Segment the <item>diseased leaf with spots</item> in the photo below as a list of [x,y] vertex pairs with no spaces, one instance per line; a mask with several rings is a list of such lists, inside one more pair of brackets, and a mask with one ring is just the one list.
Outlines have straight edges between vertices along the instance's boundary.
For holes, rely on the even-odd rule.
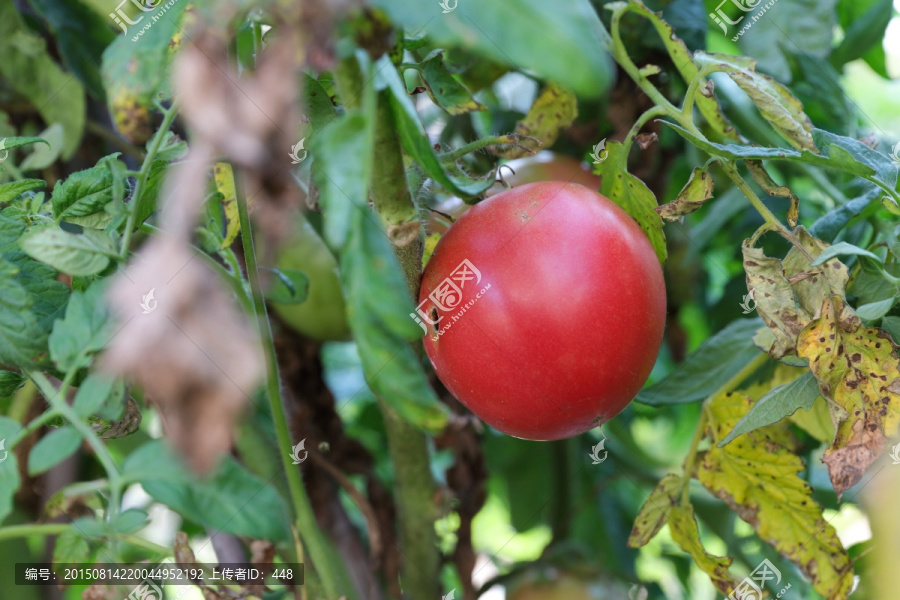
[[[744,268],[746,273],[748,289],[752,290],[759,314],[765,323],[775,335],[775,341],[768,353],[778,359],[795,352],[797,336],[812,319],[817,318],[822,300],[835,293],[843,298],[849,275],[847,267],[834,258],[814,268],[808,257],[817,258],[828,246],[823,242],[813,237],[803,227],[798,227],[793,231],[804,251],[793,246],[783,261],[766,256],[761,249],[750,246],[748,239],[742,246]],[[846,319],[854,318],[849,308],[841,318]]]
[[844,308],[843,298],[836,297],[823,301],[820,318],[808,325],[798,338],[798,355],[810,359],[810,368],[818,380],[823,394],[842,410],[831,410],[836,429],[834,441],[823,458],[838,496],[858,482],[869,467],[884,451],[886,439],[897,437],[900,424],[900,364],[897,347],[886,332],[880,329],[863,327],[857,322],[841,320],[837,317]]
[[646,545],[662,528],[667,522],[673,508],[677,505],[684,481],[681,476],[671,473],[663,477],[644,504],[635,520],[628,542],[628,547],[637,548]]
[[665,262],[667,253],[662,221],[656,211],[657,203],[655,196],[645,183],[627,171],[627,156],[621,143],[617,142],[608,142],[606,146],[608,153],[607,159],[595,166],[594,172],[602,178],[600,193],[606,196],[625,210],[638,224],[648,237],[661,263]]
[[[760,538],[773,546],[781,555],[795,563],[811,581],[815,590],[829,598],[844,598],[853,586],[853,567],[833,527],[824,520],[822,507],[812,499],[812,489],[798,474],[806,470],[806,466],[793,452],[794,441],[785,425],[770,425],[740,436],[724,447],[717,446],[748,412],[754,403],[750,395],[738,392],[717,395],[705,407],[707,422],[704,434],[712,443],[711,447],[698,455],[697,477],[709,491],[724,501],[745,521],[755,529]],[[747,391],[753,395],[761,393],[759,387]]]
[[709,576],[714,586],[720,591],[727,594],[737,585],[737,581],[729,574],[728,569],[733,562],[730,557],[721,557],[710,554],[705,550],[700,541],[700,533],[694,516],[693,507],[689,505],[673,507],[670,513],[669,520],[670,530],[673,540],[686,552],[692,557],[696,565]]
[[761,161],[747,160],[746,164],[751,175],[756,183],[761,186],[766,193],[772,196],[788,198],[790,203],[787,215],[787,221],[792,228],[797,226],[797,222],[799,217],[799,198],[786,186],[779,185],[774,181],[766,170]]
[[[540,141],[542,147],[551,147],[556,140],[560,131],[570,125],[578,115],[577,100],[573,93],[557,84],[552,82],[547,84],[538,96],[524,119],[518,122],[515,129],[515,133],[535,138]],[[507,158],[518,158],[529,154],[526,150],[517,146],[512,146],[497,153],[501,156]]]
[[697,52],[694,56],[700,67],[713,64],[722,68],[731,78],[750,98],[761,114],[786,141],[796,148],[817,151],[811,133],[813,128],[810,120],[803,110],[803,105],[786,87],[774,79],[756,71],[756,60],[748,57],[702,52]]
[[656,212],[667,221],[674,221],[679,220],[685,215],[695,212],[708,200],[713,197],[714,182],[706,168],[698,167],[693,170],[688,181],[673,201],[655,208]]

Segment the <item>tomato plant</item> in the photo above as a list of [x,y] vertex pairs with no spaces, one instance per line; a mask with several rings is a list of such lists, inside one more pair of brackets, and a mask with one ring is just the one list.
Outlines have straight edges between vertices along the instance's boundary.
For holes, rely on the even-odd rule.
[[[487,423],[508,434],[529,439],[552,440],[581,434],[610,420],[636,396],[652,369],[663,333],[666,305],[662,271],[654,250],[636,223],[612,201],[578,184],[552,181],[520,185],[478,204],[460,218],[440,240],[423,275],[419,310],[429,317],[430,330],[425,336],[425,347],[437,373],[450,392]],[[615,352],[595,353],[594,348],[615,348]]]
[[[365,0],[358,2],[16,0],[0,4],[0,597],[80,599],[520,600],[536,596],[664,600],[760,597],[813,600],[894,600],[899,585],[895,499],[900,492],[900,133],[898,15],[893,0],[557,0]],[[174,564],[232,575],[166,583]],[[137,578],[97,579],[102,566]],[[250,568],[269,572],[266,581],[239,579]]]

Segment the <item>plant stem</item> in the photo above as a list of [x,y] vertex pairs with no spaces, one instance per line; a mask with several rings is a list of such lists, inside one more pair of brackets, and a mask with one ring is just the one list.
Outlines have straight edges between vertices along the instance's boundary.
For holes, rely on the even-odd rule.
[[660,106],[654,106],[649,109],[640,115],[626,137],[623,141],[623,153],[626,158],[638,134],[643,126],[651,119],[656,116],[668,114],[667,108]]
[[[401,556],[401,573],[405,597],[425,600],[438,597],[440,561],[435,530],[437,511],[434,500],[436,486],[430,470],[428,445],[426,435],[401,418],[383,398],[377,399],[384,418],[390,455],[394,469],[395,485],[394,493],[399,517]],[[372,186],[372,196],[376,211],[387,221],[384,211],[390,211],[394,215],[415,215],[416,211],[402,167],[402,155],[399,141],[396,137],[378,129],[394,129],[394,122],[385,95],[378,95],[379,115],[390,116],[389,120],[379,120],[376,124]],[[341,96],[351,108],[358,107],[363,94],[361,70],[355,58],[342,60],[336,73],[336,83]],[[417,297],[421,270],[421,243],[414,243],[395,249],[404,271],[411,296]]]
[[258,268],[246,200],[239,171],[235,168],[234,177],[240,227],[245,260],[252,293],[253,313],[256,317],[265,354],[267,371],[266,391],[275,427],[279,451],[287,480],[297,529],[308,549],[316,571],[320,574],[325,592],[329,600],[336,600],[343,595],[355,598],[355,591],[347,584],[348,580],[328,541],[319,529],[299,469],[291,463],[289,450],[293,445],[287,421],[273,336],[259,280]]
[[133,191],[122,241],[122,246],[118,258],[123,261],[127,259],[128,254],[137,216],[138,203],[147,182],[152,165],[155,160],[165,134],[169,129],[179,109],[176,101],[171,106],[163,112],[163,122],[152,139],[138,177],[137,182]]
[[733,162],[720,161],[718,164],[723,171],[735,184],[746,197],[763,218],[770,227],[784,237],[793,244],[797,245],[796,241],[789,229],[776,217],[753,191],[740,175]]
[[0,528],[0,541],[15,538],[33,536],[50,536],[62,534],[72,526],[67,523],[50,523],[48,524],[28,524],[8,526]]
[[478,139],[453,150],[440,155],[440,161],[445,164],[453,162],[468,154],[482,149],[491,146],[510,144],[516,143],[516,136],[510,135],[502,135],[500,136],[490,136]]
[[[390,105],[387,90],[378,94],[375,114],[374,153],[371,167],[376,178],[388,178],[403,183],[392,187],[394,194],[378,194],[373,190],[373,197],[375,208],[387,226],[403,225],[415,221],[421,228],[416,207],[412,200],[406,182],[406,176],[395,122]],[[415,242],[416,236],[410,241]]]
[[67,375],[60,388],[56,390],[48,379],[41,372],[27,371],[28,375],[51,405],[53,411],[64,418],[82,437],[92,448],[97,458],[106,471],[111,495],[106,517],[108,522],[114,519],[119,510],[123,482],[120,472],[107,448],[86,422],[67,403],[65,397],[66,392],[77,369],[72,369]]

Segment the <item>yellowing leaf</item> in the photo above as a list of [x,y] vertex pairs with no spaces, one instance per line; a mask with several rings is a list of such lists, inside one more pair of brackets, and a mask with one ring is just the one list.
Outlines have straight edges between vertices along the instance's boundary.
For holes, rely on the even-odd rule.
[[823,442],[830,442],[834,439],[835,431],[835,427],[831,419],[828,403],[823,398],[818,397],[809,410],[797,410],[794,414],[789,417],[790,421],[804,430],[816,439]]
[[819,380],[821,391],[840,408],[831,412],[837,429],[834,441],[823,459],[828,467],[830,477],[838,495],[858,482],[868,468],[884,450],[885,439],[897,437],[900,420],[900,363],[896,346],[884,330],[861,327],[858,321],[843,321],[837,318],[844,308],[842,298],[836,297],[823,302],[820,318],[807,326],[798,338],[798,356],[810,359],[810,368]]
[[[536,99],[525,118],[517,124],[515,133],[536,138],[545,147],[549,147],[556,141],[559,131],[572,123],[578,114],[576,97],[572,92],[554,83],[548,83]],[[513,145],[507,149],[500,151],[498,155],[508,158],[518,158],[528,154],[523,148]]]
[[223,212],[225,223],[225,234],[220,249],[228,248],[236,238],[240,231],[240,227],[234,179],[232,168],[229,163],[220,162],[215,164],[214,173],[214,177],[217,190],[222,194],[223,198],[221,202],[223,208]]
[[[783,261],[766,256],[761,249],[753,247],[747,239],[743,245],[743,262],[747,278],[748,287],[753,293],[759,315],[775,336],[775,341],[768,353],[776,359],[795,352],[798,335],[809,322],[818,317],[823,300],[836,294],[843,298],[849,275],[847,267],[837,259],[833,259],[813,268],[810,263],[829,246],[799,226],[793,233],[803,250],[793,247]],[[842,313],[841,321],[854,320],[853,312],[848,309]]]
[[693,170],[688,181],[673,201],[655,208],[656,212],[664,219],[668,221],[680,220],[684,215],[692,213],[699,209],[703,204],[713,196],[714,182],[706,168],[698,167]]
[[772,545],[779,553],[797,564],[811,581],[815,590],[830,599],[845,598],[852,586],[853,574],[851,563],[834,529],[822,518],[822,508],[812,498],[812,488],[797,474],[806,469],[802,461],[788,449],[790,437],[784,425],[770,425],[740,436],[722,448],[716,446],[749,410],[754,401],[742,392],[716,395],[705,408],[708,424],[705,434],[713,441],[710,449],[701,454],[697,472],[698,479],[712,493],[723,500],[744,520],[754,527],[761,539]]
[[728,574],[728,569],[732,562],[731,557],[720,557],[707,553],[699,541],[700,537],[698,527],[694,517],[692,506],[683,507],[679,506],[672,509],[669,518],[670,532],[674,541],[693,558],[697,566],[707,574],[716,588],[727,594],[734,588],[737,582]]
[[797,222],[799,217],[799,198],[786,186],[778,185],[770,176],[763,165],[762,161],[749,160],[745,161],[749,171],[753,178],[769,195],[774,196],[787,198],[790,200],[790,204],[787,215],[787,221],[792,228],[797,226]]
[[663,478],[645,502],[635,521],[633,528],[628,540],[628,547],[637,548],[646,545],[661,529],[665,525],[672,510],[678,504],[678,500],[683,484],[683,478],[671,472]]

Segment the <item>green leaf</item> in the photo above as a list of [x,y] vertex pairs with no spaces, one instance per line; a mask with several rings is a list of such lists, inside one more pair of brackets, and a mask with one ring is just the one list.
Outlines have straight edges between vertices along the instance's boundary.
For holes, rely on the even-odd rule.
[[891,337],[896,344],[900,345],[900,317],[892,316],[882,318],[882,327]]
[[838,47],[833,50],[829,58],[832,65],[838,68],[850,61],[863,57],[873,46],[880,46],[886,29],[893,15],[893,0],[877,0],[866,8],[867,2],[854,0],[853,4],[857,6],[857,10],[864,10],[861,15],[856,15],[850,23],[844,25],[844,38]]
[[692,354],[663,380],[641,391],[636,398],[638,402],[655,406],[693,402],[703,400],[712,395],[760,354],[759,349],[753,344],[752,337],[762,324],[759,319],[742,319],[733,322],[707,340]]
[[21,428],[19,423],[4,416],[0,416],[0,459],[3,459],[0,463],[0,524],[9,515],[13,507],[13,497],[20,485],[18,461],[11,451],[7,449],[8,444],[17,434]]
[[31,257],[49,265],[58,270],[68,274],[84,276],[96,274],[105,269],[109,263],[109,256],[115,254],[115,250],[110,239],[101,232],[87,229],[81,234],[73,234],[58,228],[44,227],[27,232],[20,240],[21,248]]
[[402,271],[388,239],[375,220],[376,214],[354,209],[351,215],[351,231],[346,248],[340,255],[340,272],[347,299],[349,323],[358,347],[367,381],[374,394],[392,406],[405,420],[426,431],[438,432],[446,425],[448,413],[445,405],[439,402],[409,341],[421,336],[421,331],[411,317],[413,308]]
[[[492,176],[481,179],[475,179],[462,175],[451,175],[445,170],[436,153],[413,104],[406,91],[406,87],[386,54],[376,64],[376,89],[386,89],[390,92],[389,99],[401,142],[406,152],[410,154],[430,178],[450,192],[465,198],[474,197],[487,189],[495,182]],[[348,161],[342,164],[342,169],[349,166]]]
[[64,181],[56,185],[51,196],[51,201],[53,216],[58,221],[66,221],[78,223],[77,217],[82,217],[103,211],[104,206],[113,200],[113,178],[106,162],[115,160],[119,153],[115,153],[100,160],[97,166],[73,173]]
[[47,186],[43,180],[35,179],[24,179],[0,185],[0,203],[5,203],[10,201],[22,194],[29,191],[42,189]]
[[142,29],[158,12],[141,12],[140,22],[123,35],[119,35],[103,52],[101,71],[103,81],[107,94],[107,103],[117,128],[126,138],[135,143],[145,143],[153,133],[149,111],[158,92],[166,84],[174,52],[169,43],[179,30],[182,13],[189,3],[180,0],[164,10],[164,14],[147,29]]
[[434,103],[452,115],[464,114],[469,112],[485,110],[485,107],[473,98],[471,92],[446,69],[443,62],[443,50],[439,49],[431,52],[419,63],[422,79],[425,85],[426,91]]
[[659,483],[644,503],[635,521],[630,535],[628,539],[628,547],[637,548],[645,546],[662,528],[668,522],[668,515],[672,508],[680,504],[681,491],[684,483],[682,477],[673,473],[668,473]]
[[31,4],[42,18],[47,21],[54,35],[55,42],[67,67],[76,75],[90,93],[98,99],[105,99],[97,59],[106,47],[116,37],[105,19],[78,0],[29,0]]
[[[423,28],[431,40],[443,46],[460,46],[492,60],[511,65],[520,70],[532,71],[543,79],[554,80],[582,96],[597,97],[607,90],[613,79],[614,68],[601,35],[603,27],[595,9],[588,0],[573,0],[563,3],[550,3],[539,0],[506,0],[502,2],[460,2],[451,12],[441,13],[439,2],[427,3],[416,0],[377,0],[373,3],[387,12],[393,22],[417,31]],[[573,68],[573,60],[578,60],[578,68]]]
[[815,221],[809,231],[816,237],[830,243],[850,221],[861,213],[881,196],[882,192],[873,184],[865,193],[833,209]]
[[67,529],[56,538],[53,551],[53,565],[66,564],[73,564],[84,563],[86,558],[90,555],[90,548],[86,537],[74,526]]
[[269,301],[281,304],[299,304],[305,301],[308,295],[309,289],[309,279],[307,275],[301,271],[296,270],[272,268],[271,270],[274,276],[270,286],[265,292],[265,296]]
[[[791,82],[791,72],[786,55],[788,51],[825,58],[831,50],[834,29],[836,20],[834,10],[836,0],[780,0],[772,6],[741,36],[733,35],[729,39],[740,42],[741,53],[758,59],[761,70],[786,83]],[[745,19],[730,31],[735,35],[740,28],[746,26],[766,3],[761,0],[752,11],[745,13],[736,10],[740,16],[746,15]]]
[[827,248],[819,255],[815,259],[810,266],[818,266],[835,257],[849,255],[863,256],[873,259],[879,264],[883,264],[883,260],[877,255],[869,251],[845,242],[840,242]]
[[250,473],[230,456],[226,456],[210,476],[200,479],[188,470],[167,446],[160,440],[154,440],[140,447],[126,458],[122,466],[122,474],[127,481],[140,483],[149,495],[192,521],[210,529],[247,537],[284,542],[291,541],[290,517],[280,496],[270,484]]
[[[755,403],[746,415],[740,418],[732,430],[718,443],[719,447],[724,446],[739,436],[759,428],[776,423],[793,414],[800,408],[809,411],[815,402],[821,395],[816,378],[810,370],[790,382],[775,386]],[[779,366],[778,369],[786,369],[789,367]]]
[[0,138],[0,152],[7,151],[23,146],[39,143],[43,143],[49,147],[50,145],[48,141],[38,137],[7,137],[5,138]]
[[662,222],[656,211],[657,205],[656,198],[644,182],[627,172],[627,156],[621,143],[617,142],[609,142],[605,145],[608,152],[606,159],[594,167],[594,172],[602,177],[602,182],[600,192],[624,209],[638,224],[651,242],[661,263],[665,262],[667,254]]
[[696,52],[695,59],[700,66],[715,65],[722,69],[750,98],[761,114],[786,141],[795,147],[810,150],[816,149],[811,136],[812,124],[803,110],[802,103],[792,95],[788,89],[773,78],[756,72],[756,60],[748,57],[739,57],[722,54],[711,54],[703,52]]
[[324,127],[310,142],[310,152],[315,158],[312,176],[320,192],[320,201],[324,218],[323,237],[331,248],[338,252],[347,242],[352,212],[367,209],[368,189],[372,167],[371,149],[374,135],[371,121],[362,112],[349,112],[340,119]]
[[[539,141],[544,148],[548,148],[554,144],[561,130],[570,126],[578,115],[577,100],[573,93],[550,81],[543,89],[537,97],[525,117],[516,124],[515,133],[535,138]],[[529,154],[524,148],[511,144],[509,148],[498,153],[501,157],[510,158],[519,158]]]
[[303,92],[305,100],[304,105],[306,108],[310,126],[312,130],[312,135],[316,135],[320,131],[326,126],[336,120],[338,117],[337,109],[332,102],[331,97],[319,81],[305,73],[304,78]]
[[51,432],[37,442],[30,452],[28,460],[28,474],[33,476],[43,473],[69,457],[80,447],[82,436],[73,428],[69,426],[64,426]]
[[123,382],[100,373],[92,373],[79,385],[73,404],[73,410],[80,416],[85,419],[93,415],[109,420],[114,420],[120,417],[124,408],[125,387]]
[[18,373],[5,370],[0,370],[0,398],[12,396],[22,385],[24,382],[24,377]]
[[[141,192],[140,197],[136,200],[137,217],[135,222],[139,226],[157,210],[158,196],[168,169],[168,163],[163,160],[155,160],[151,166],[146,183]],[[136,201],[132,199],[131,202]]]
[[857,307],[856,314],[861,318],[869,321],[878,319],[886,315],[891,309],[897,298],[889,298],[887,299],[867,304]]
[[46,362],[47,340],[54,320],[64,308],[70,291],[66,285],[56,280],[57,273],[50,267],[32,260],[17,248],[18,237],[24,228],[23,224],[0,215],[0,363],[32,367],[42,365]]
[[112,529],[116,532],[122,534],[129,534],[137,532],[149,523],[148,514],[144,510],[136,509],[128,509],[118,515],[112,525]]
[[219,249],[229,248],[240,233],[240,225],[237,204],[234,175],[230,163],[219,162],[214,165],[214,179],[216,187],[219,193],[218,202],[221,207],[221,213],[224,220],[224,234]]
[[59,158],[64,142],[65,131],[60,123],[53,123],[39,134],[41,138],[47,140],[48,145],[39,145],[34,148],[31,154],[26,157],[19,166],[22,171],[35,170],[40,170],[50,166]]
[[713,156],[719,156],[734,160],[752,160],[773,159],[800,162],[833,168],[845,172],[879,183],[882,189],[895,189],[897,180],[897,169],[886,156],[869,148],[857,140],[840,136],[818,129],[812,130],[812,137],[821,154],[784,148],[777,148],[714,143],[700,137],[671,122],[659,120],[673,129],[692,144]]
[[56,320],[49,338],[50,355],[60,371],[67,372],[74,368],[79,368],[90,364],[90,355],[105,348],[115,331],[115,325],[110,316],[109,310],[103,300],[104,286],[99,283],[94,283],[85,292],[77,291],[73,292],[66,309],[64,318]]
[[688,181],[673,201],[653,209],[666,221],[673,221],[680,220],[684,215],[692,213],[699,209],[706,201],[713,197],[714,182],[707,169],[702,167],[693,168]]
[[83,87],[77,79],[66,73],[59,67],[47,51],[45,41],[30,31],[12,2],[2,2],[0,6],[0,56],[4,57],[0,62],[0,76],[16,93],[29,101],[38,111],[43,121],[48,124],[60,123],[65,131],[62,157],[65,161],[72,157],[80,144],[85,123],[85,95]]

